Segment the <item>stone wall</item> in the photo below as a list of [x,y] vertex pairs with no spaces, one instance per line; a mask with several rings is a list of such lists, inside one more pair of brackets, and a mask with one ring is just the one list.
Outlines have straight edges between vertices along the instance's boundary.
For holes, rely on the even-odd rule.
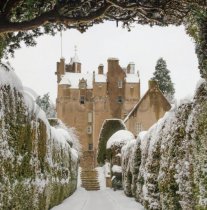
[[160,209],[177,210],[181,209],[186,210],[200,210],[207,209],[207,186],[206,182],[207,178],[206,168],[207,156],[206,150],[207,146],[207,82],[203,82],[197,90],[193,101],[181,105],[175,110],[170,112],[161,120],[146,132],[140,134],[135,144],[122,149],[122,166],[125,191],[127,195],[132,195],[148,209]]
[[131,131],[135,136],[142,130],[147,130],[162,117],[163,117],[166,112],[170,110],[171,106],[170,104],[159,89],[157,83],[154,81],[149,81],[148,84],[149,87],[148,90],[136,106],[136,107],[131,113],[125,120],[125,122],[127,129]]
[[[115,58],[109,58],[108,61],[108,66],[107,79],[108,85],[107,83],[109,101],[110,107],[111,117],[114,118],[118,118],[122,119],[122,112],[124,99],[125,93],[125,84],[124,79],[126,75],[126,74],[119,65],[119,60]],[[122,81],[123,83],[123,87],[121,88],[119,88],[117,83],[118,81]],[[123,102],[118,102],[118,98],[116,97],[122,97]]]
[[68,144],[74,140],[74,135],[72,135],[62,128],[55,128],[50,126],[43,111],[37,108],[35,104],[28,100],[28,97],[25,96],[20,82],[12,70],[0,65],[0,154],[0,209],[9,210],[46,210],[59,203],[75,191],[77,184],[78,152]]
[[80,161],[80,167],[86,170],[86,169],[91,170],[93,170],[95,168],[96,164],[95,155],[94,151],[84,151],[82,155],[82,157]]

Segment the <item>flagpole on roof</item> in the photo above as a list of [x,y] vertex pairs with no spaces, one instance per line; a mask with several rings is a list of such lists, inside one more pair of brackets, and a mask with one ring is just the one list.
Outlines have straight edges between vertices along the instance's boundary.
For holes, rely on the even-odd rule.
[[63,58],[62,51],[62,29],[60,32],[61,44],[61,58]]

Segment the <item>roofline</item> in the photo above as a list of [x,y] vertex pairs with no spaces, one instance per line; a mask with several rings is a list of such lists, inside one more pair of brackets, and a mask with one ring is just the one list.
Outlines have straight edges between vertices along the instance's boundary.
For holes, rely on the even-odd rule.
[[139,103],[135,104],[135,106],[133,108],[125,118],[123,121],[125,122],[123,123],[127,122],[127,121],[129,118],[141,103],[147,94],[149,90],[149,88],[147,91],[143,96],[138,102]]
[[[151,89],[148,89],[141,99],[139,101],[129,113],[125,118],[123,121],[125,122],[123,123],[126,123],[133,113],[139,106],[150,90]],[[171,105],[167,99],[161,91],[157,85],[157,91],[158,89],[159,93],[161,93],[162,98],[163,97],[170,107],[171,107]]]

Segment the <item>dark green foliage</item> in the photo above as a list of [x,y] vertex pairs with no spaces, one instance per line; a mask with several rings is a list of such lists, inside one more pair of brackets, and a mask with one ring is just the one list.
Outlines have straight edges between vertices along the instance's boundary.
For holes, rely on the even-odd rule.
[[155,67],[155,72],[153,74],[152,80],[153,80],[157,81],[159,88],[168,100],[171,101],[173,100],[175,91],[174,86],[174,85],[171,80],[170,73],[170,72],[167,68],[167,66],[166,61],[162,58],[159,58]]
[[[78,165],[77,161],[71,158],[70,150],[70,146],[66,144],[64,146],[52,136],[47,135],[51,133],[50,127],[44,122],[28,110],[25,104],[22,94],[8,85],[0,86],[0,142],[0,209],[9,210],[13,209],[18,210],[27,210],[31,209],[38,210],[47,210],[51,207],[58,204],[64,199],[73,193],[77,185],[77,169]],[[61,183],[61,179],[65,181],[65,184]]]
[[[135,195],[136,199],[144,205],[146,209],[151,210],[159,209],[176,210],[202,210],[207,209],[207,205],[206,201],[207,195],[207,174],[206,170],[207,156],[207,141],[207,83],[203,81],[196,93],[193,102],[186,103],[181,105],[166,117],[162,121],[147,132],[142,141],[144,145],[139,145],[139,140],[137,143],[138,148],[135,148],[133,153],[134,159],[132,173],[133,187],[136,191]],[[131,179],[130,173],[127,173],[127,168],[131,163],[126,158],[122,161],[124,164],[123,173],[124,183]],[[133,175],[133,169],[138,166],[137,174]]]
[[194,209],[199,210],[207,209],[207,205],[205,201],[207,197],[207,176],[206,169],[207,157],[206,153],[207,149],[207,145],[206,141],[207,137],[207,83],[203,83],[197,91],[195,99],[195,104],[196,104],[194,108],[195,112],[195,116],[192,122],[192,128],[194,127],[197,129],[190,129],[192,138],[193,136],[192,148],[191,148],[193,155],[194,162],[193,166],[194,172],[194,191],[193,193],[196,200],[195,201],[196,205]]
[[132,177],[133,175],[132,181],[131,192],[132,190],[132,195],[136,197],[137,199],[136,193],[137,189],[137,185],[136,184],[138,180],[139,169],[141,164],[141,151],[140,144],[141,144],[140,140],[138,141],[137,142],[135,148],[135,153],[133,157],[133,164]]
[[180,0],[181,1],[173,0],[169,2],[153,0],[149,1],[124,1],[126,0],[117,1],[113,0],[109,1],[100,0],[78,1],[46,0],[48,1],[38,0],[16,0],[18,1],[10,0],[1,0],[0,5],[0,57],[4,54],[13,53],[15,49],[19,48],[21,40],[28,46],[35,46],[35,40],[33,39],[45,33],[53,35],[58,31],[68,29],[75,28],[82,32],[86,31],[87,29],[95,24],[100,24],[107,20],[116,21],[118,26],[119,21],[126,29],[130,30],[131,24],[135,22],[140,24],[144,24],[164,26],[171,24],[177,25],[186,24],[189,14],[196,8],[200,11],[206,11],[206,1],[198,0],[193,0],[188,1]]
[[33,46],[37,43],[34,39],[44,34],[49,34],[54,35],[59,31],[74,28],[82,32],[84,32],[95,24],[100,24],[107,20],[116,21],[117,25],[121,21],[122,26],[130,31],[133,23],[153,25],[166,26],[171,24],[178,25],[184,24],[189,35],[195,39],[196,43],[196,52],[198,56],[200,73],[203,78],[207,78],[207,54],[206,50],[207,46],[207,34],[206,30],[207,26],[207,3],[203,0],[186,0],[159,1],[155,0],[147,1],[127,1],[123,0],[119,1],[113,0],[107,1],[101,0],[97,1],[93,0],[85,1],[63,1],[49,0],[45,1],[41,0],[16,0],[1,0],[0,4],[0,59],[9,54],[14,54],[14,50],[21,47],[21,42],[24,42],[28,46]]
[[21,48],[21,47],[23,43],[27,46],[34,46],[37,44],[35,39],[40,36],[47,34],[51,35],[55,35],[59,30],[58,28],[50,26],[51,25],[45,25],[44,27],[35,29],[28,32],[25,31],[25,32],[20,31],[16,33],[8,32],[10,33],[1,34],[0,32],[0,60],[3,56],[7,58],[8,58],[8,55],[14,56],[14,54],[15,50]]
[[185,24],[186,28],[186,32],[195,40],[196,50],[196,52],[198,59],[199,66],[201,77],[207,79],[207,50],[206,52],[207,46],[207,12],[206,7],[201,8],[201,7],[195,4],[194,3],[191,7],[191,9]]
[[118,119],[113,119],[111,120],[105,120],[102,126],[102,128],[100,132],[99,138],[98,151],[97,162],[101,165],[103,165],[104,164],[107,157],[106,150],[106,145],[108,140],[116,131],[121,130],[125,130],[125,127],[122,121]]

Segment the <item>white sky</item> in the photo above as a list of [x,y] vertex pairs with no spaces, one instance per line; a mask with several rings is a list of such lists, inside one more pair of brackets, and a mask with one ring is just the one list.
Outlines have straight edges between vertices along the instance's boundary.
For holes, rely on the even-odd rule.
[[[103,62],[106,73],[107,65],[107,58],[112,57],[117,57],[121,66],[126,66],[131,61],[135,62],[136,69],[140,71],[141,85],[142,96],[147,89],[147,81],[152,77],[157,59],[162,56],[166,61],[168,68],[171,72],[171,78],[175,85],[176,93],[176,98],[181,99],[194,93],[196,84],[200,77],[199,74],[197,59],[192,39],[185,34],[184,27],[177,27],[173,26],[167,27],[153,27],[136,25],[130,33],[126,29],[122,29],[121,25],[117,28],[114,22],[107,22],[109,23],[100,24],[91,28],[86,32],[82,34],[76,30],[69,30],[63,33],[63,55],[68,63],[70,59],[74,54],[74,46],[78,45],[78,54],[79,58],[82,63],[82,71],[96,71],[99,64]],[[49,92],[52,100],[55,102],[57,91],[56,77],[54,73],[56,70],[56,62],[59,61],[61,54],[60,33],[54,37],[50,36],[46,36],[38,38],[36,47],[23,47],[15,52],[15,58],[8,59],[25,86],[31,88],[40,95]]]

